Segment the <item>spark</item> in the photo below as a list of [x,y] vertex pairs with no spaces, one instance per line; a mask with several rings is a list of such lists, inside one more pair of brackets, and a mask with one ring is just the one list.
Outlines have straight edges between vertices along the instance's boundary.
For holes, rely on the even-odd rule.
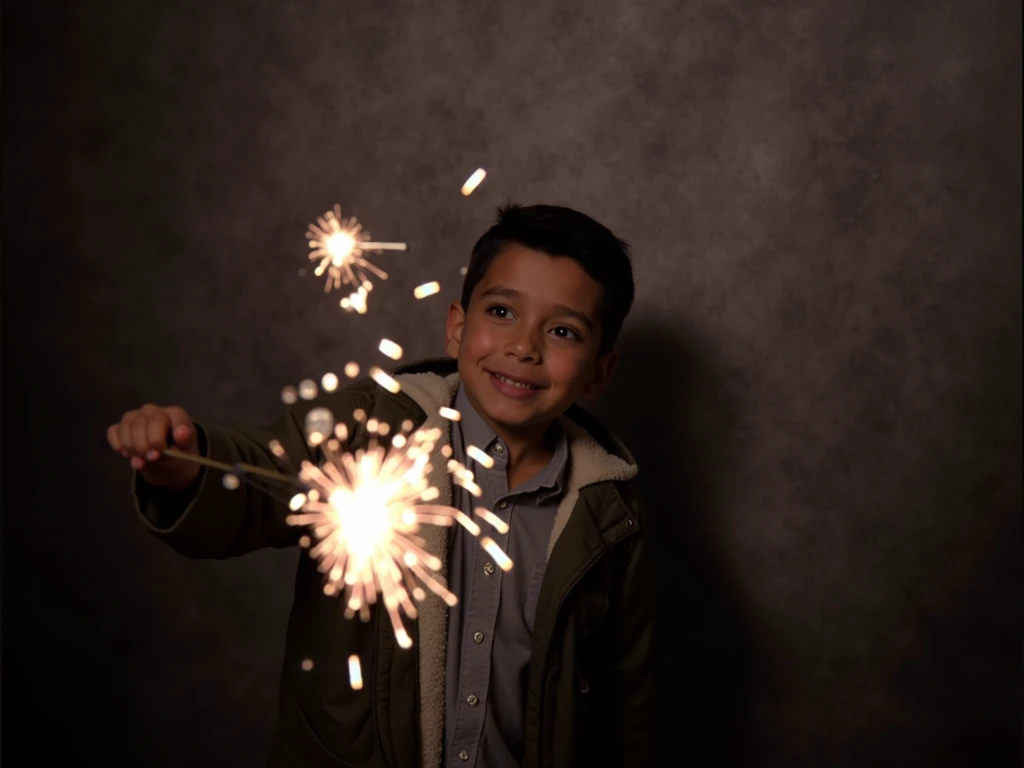
[[513,562],[490,537],[485,537],[481,539],[481,545],[495,560],[499,568],[507,572],[513,567]]
[[363,686],[362,674],[360,660],[357,654],[351,654],[348,659],[349,672],[351,688],[354,690],[361,690]]
[[306,658],[301,663],[301,668],[305,671],[311,671],[314,666],[313,660]]
[[345,365],[344,370],[345,375],[349,378],[354,378],[359,375],[360,367],[357,362],[351,361]]
[[466,451],[467,455],[486,468],[492,468],[495,463],[493,458],[482,450],[474,445],[469,445]]
[[301,381],[298,388],[298,393],[301,398],[305,400],[313,400],[317,395],[317,385],[312,379],[306,379]]
[[508,533],[509,529],[508,524],[492,512],[484,507],[475,507],[474,514],[486,521],[500,533],[504,534]]
[[449,461],[449,467],[452,473],[453,482],[461,486],[478,498],[482,496],[482,489],[474,482],[473,473],[458,462],[456,461]]
[[438,412],[440,416],[452,421],[461,421],[461,414],[458,410],[445,406],[440,407]]
[[336,390],[339,384],[339,380],[336,374],[329,372],[324,374],[321,380],[321,386],[325,392],[332,392]]
[[[414,430],[408,419],[390,441],[383,440],[391,428],[357,408],[352,417],[369,433],[368,447],[351,452],[344,445],[349,433],[343,422],[334,427],[332,436],[318,443],[325,462],[320,466],[304,460],[298,476],[307,489],[291,497],[287,524],[308,527],[309,555],[319,561],[319,571],[325,575],[324,594],[342,596],[348,619],[358,613],[363,622],[370,619],[370,606],[380,602],[390,618],[398,645],[407,649],[412,643],[402,618],[416,619],[418,612],[416,605],[432,591],[452,607],[459,600],[444,584],[441,559],[425,550],[426,541],[420,534],[422,525],[450,526],[461,523],[472,536],[479,536],[481,527],[458,509],[433,503],[441,496],[438,488],[430,485],[431,461],[442,432],[440,428]],[[491,539],[486,551],[500,564],[512,562]],[[320,438],[333,431],[321,422],[314,426]],[[358,679],[350,656],[350,675],[354,689]],[[461,464],[456,471],[469,472]],[[313,444],[313,433],[306,436]]]
[[318,446],[326,439],[330,437],[332,428],[334,427],[334,418],[332,412],[327,408],[321,406],[310,410],[305,417],[305,422],[304,426],[308,442],[314,446]]
[[347,310],[365,313],[368,294],[373,288],[371,274],[382,280],[387,279],[388,274],[364,258],[366,253],[380,253],[386,250],[407,251],[408,245],[402,242],[382,242],[372,241],[369,232],[365,230],[355,217],[342,218],[339,204],[319,217],[316,222],[309,225],[306,235],[310,249],[309,259],[313,262],[319,262],[313,273],[319,277],[326,273],[325,293],[346,285],[351,288],[351,294],[341,300],[341,306]]
[[436,280],[416,287],[414,290],[414,297],[417,299],[421,299],[436,294],[440,291],[440,284]]
[[383,354],[397,361],[403,356],[403,348],[398,344],[384,337],[379,344],[379,351]]
[[482,168],[478,168],[467,180],[462,186],[461,191],[464,196],[469,196],[486,177],[486,171]]
[[290,385],[283,388],[281,394],[282,402],[289,405],[295,403],[298,398],[297,389],[293,386]]
[[395,394],[399,392],[401,388],[398,382],[390,376],[379,367],[370,367],[369,372],[370,376],[382,387]]

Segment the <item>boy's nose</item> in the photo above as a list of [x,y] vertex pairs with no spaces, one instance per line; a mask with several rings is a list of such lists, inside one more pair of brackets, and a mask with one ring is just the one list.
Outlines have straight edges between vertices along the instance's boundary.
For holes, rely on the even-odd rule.
[[512,338],[506,346],[506,353],[514,356],[521,361],[535,361],[539,356],[538,346],[533,341],[532,334],[526,333],[521,333]]

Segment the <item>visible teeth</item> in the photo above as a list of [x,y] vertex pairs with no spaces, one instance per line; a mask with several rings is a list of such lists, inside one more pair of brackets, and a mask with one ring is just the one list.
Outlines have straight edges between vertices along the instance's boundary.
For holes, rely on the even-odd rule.
[[518,388],[527,389],[531,389],[536,388],[531,385],[520,383],[512,380],[499,374],[495,374],[495,376],[505,383],[514,386]]

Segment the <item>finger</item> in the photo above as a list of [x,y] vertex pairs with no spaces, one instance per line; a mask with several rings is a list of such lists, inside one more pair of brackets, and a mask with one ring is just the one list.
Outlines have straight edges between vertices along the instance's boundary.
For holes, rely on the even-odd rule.
[[191,419],[184,409],[174,406],[170,406],[165,410],[170,420],[172,437],[176,445],[184,451],[195,453],[197,446],[195,429]]
[[123,453],[119,436],[119,424],[113,424],[108,426],[106,435],[108,443],[113,450]]
[[134,452],[134,447],[133,443],[131,426],[137,414],[135,411],[129,411],[123,416],[118,428],[118,436],[122,449],[130,453]]
[[134,452],[137,456],[144,456],[149,448],[148,441],[148,427],[149,417],[141,412],[132,420],[130,427]]
[[157,411],[150,414],[147,420],[147,449],[146,458],[150,461],[157,460],[161,451],[166,448],[170,420],[165,412]]

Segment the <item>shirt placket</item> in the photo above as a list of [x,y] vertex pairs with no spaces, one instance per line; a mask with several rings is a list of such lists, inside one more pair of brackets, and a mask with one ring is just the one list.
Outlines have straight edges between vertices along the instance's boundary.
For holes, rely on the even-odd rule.
[[[476,766],[486,715],[485,709],[490,682],[491,660],[494,630],[496,625],[503,574],[501,569],[496,568],[489,555],[480,547],[472,547],[473,577],[469,603],[464,607],[463,634],[461,646],[458,701],[458,712],[453,736],[452,765]],[[488,499],[500,500],[492,511],[508,523],[509,516],[496,509],[504,504],[500,511],[510,510],[511,506],[503,497],[507,495],[506,467],[504,446],[497,440],[489,453],[495,458],[495,466],[476,478],[486,483]],[[492,529],[491,537],[504,550],[508,544],[508,536]]]

